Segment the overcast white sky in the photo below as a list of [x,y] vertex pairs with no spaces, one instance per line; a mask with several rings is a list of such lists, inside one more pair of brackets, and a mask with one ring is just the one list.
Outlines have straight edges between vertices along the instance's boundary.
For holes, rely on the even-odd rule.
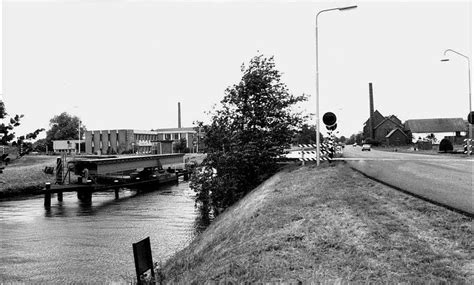
[[32,1],[4,0],[2,18],[2,87],[3,99],[10,114],[20,113],[25,115],[22,127],[17,130],[17,136],[40,127],[48,128],[50,118],[64,111],[80,117],[89,130],[127,128],[148,130],[154,128],[177,127],[177,102],[181,102],[183,126],[192,126],[192,121],[209,118],[204,113],[223,98],[225,88],[241,79],[240,66],[259,53],[275,56],[277,67],[284,74],[282,78],[294,95],[308,94],[312,97],[303,107],[309,113],[315,113],[315,14],[322,9],[357,4],[357,10],[325,12],[319,19],[320,114],[331,110],[337,114],[340,134],[348,136],[361,130],[369,114],[368,83],[373,82],[375,107],[384,115],[396,114],[401,120],[440,117],[466,117],[469,110],[467,64],[462,57],[451,55],[452,61],[440,63],[444,50],[450,48],[472,57],[472,1],[259,1],[180,1]]

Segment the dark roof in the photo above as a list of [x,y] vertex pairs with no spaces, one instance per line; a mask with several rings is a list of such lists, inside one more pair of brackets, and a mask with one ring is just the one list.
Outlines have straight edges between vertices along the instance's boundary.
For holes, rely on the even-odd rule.
[[384,117],[386,118],[379,123],[379,124],[374,127],[374,129],[376,129],[380,126],[386,121],[388,120],[394,123],[397,126],[402,127],[404,126],[398,123],[398,122],[393,120],[392,117],[392,116],[388,117]]
[[389,133],[386,135],[386,138],[389,138],[390,137],[397,131],[401,132],[403,135],[407,137],[407,136],[401,129],[397,128],[394,129]]
[[[377,113],[380,117],[385,118],[378,110],[375,110],[374,113],[374,119],[376,115]],[[369,123],[370,117],[369,117],[364,124],[365,125],[367,125]]]
[[413,133],[430,133],[445,132],[449,132],[466,131],[466,124],[462,118],[435,118],[433,119],[421,119],[407,120],[405,123],[405,127]]

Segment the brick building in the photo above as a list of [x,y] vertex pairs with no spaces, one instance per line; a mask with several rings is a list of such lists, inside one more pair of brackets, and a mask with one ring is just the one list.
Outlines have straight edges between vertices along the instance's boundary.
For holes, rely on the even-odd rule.
[[394,115],[391,115],[386,117],[381,114],[377,109],[372,116],[372,121],[373,129],[370,129],[370,118],[364,123],[363,132],[364,139],[367,141],[371,141],[385,145],[404,145],[410,142],[409,135],[407,131],[399,118]]
[[186,146],[190,152],[202,151],[204,147],[202,140],[204,134],[199,134],[192,127],[188,128],[176,128],[160,129],[148,131],[128,129],[110,130],[93,130],[85,132],[85,152],[88,154],[120,154],[127,153],[150,154],[160,154],[173,153],[175,144],[179,143],[182,138],[186,141]]

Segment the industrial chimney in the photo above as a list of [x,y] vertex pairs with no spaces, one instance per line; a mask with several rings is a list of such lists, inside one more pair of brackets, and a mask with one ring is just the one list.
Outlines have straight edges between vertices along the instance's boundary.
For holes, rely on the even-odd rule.
[[373,122],[374,124],[374,117],[373,119],[374,113],[374,107],[373,96],[373,92],[372,83],[369,83],[369,94],[370,108],[369,127],[369,131],[370,137],[371,139],[375,139],[374,134],[374,127]]
[[180,102],[178,102],[178,128],[181,128],[181,113]]

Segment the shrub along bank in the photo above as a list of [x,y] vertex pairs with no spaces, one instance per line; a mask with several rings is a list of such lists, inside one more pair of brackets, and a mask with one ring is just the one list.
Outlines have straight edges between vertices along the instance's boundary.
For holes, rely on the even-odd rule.
[[165,283],[200,284],[210,281],[297,281],[407,282],[446,281],[471,283],[474,279],[472,219],[407,195],[368,179],[350,169],[343,163],[330,166],[288,168],[276,174],[220,215],[205,232],[198,237],[185,249],[179,252],[159,269],[159,275],[164,276]]

